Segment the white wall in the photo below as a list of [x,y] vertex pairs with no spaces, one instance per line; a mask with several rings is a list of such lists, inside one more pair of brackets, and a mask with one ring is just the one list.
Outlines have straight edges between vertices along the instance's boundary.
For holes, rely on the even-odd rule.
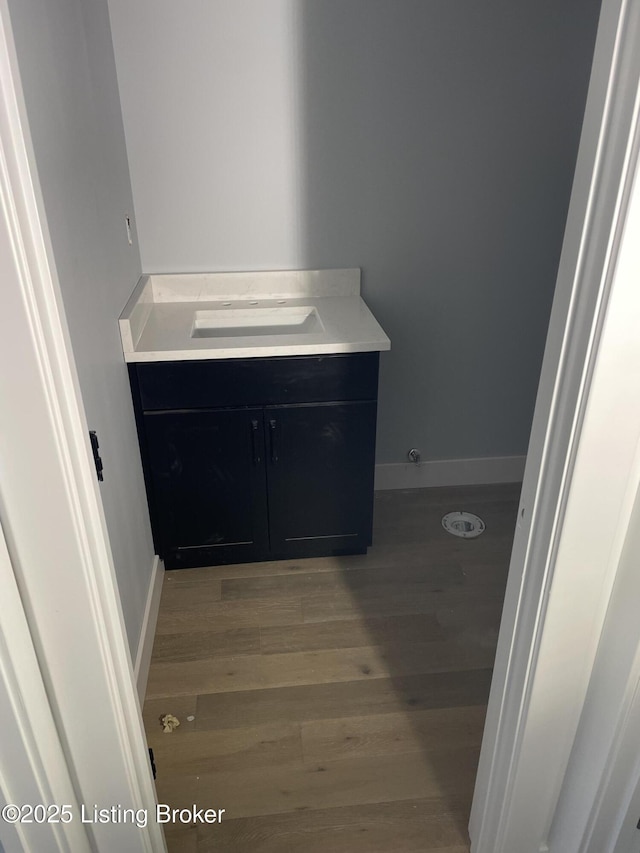
[[454,4],[432,0],[158,0],[109,0],[119,81],[144,271],[150,272],[363,266],[364,295],[392,340],[393,351],[382,359],[378,462],[402,462],[409,447],[418,446],[426,459],[518,455],[526,450],[575,161],[599,7],[599,0],[460,0]]
[[151,576],[153,549],[127,375],[120,346],[117,319],[141,272],[137,247],[127,245],[124,216],[133,208],[106,0],[10,0],[9,4],[30,127],[55,258],[88,422],[98,433],[104,466],[104,482],[100,488],[109,532],[131,652],[136,653]]

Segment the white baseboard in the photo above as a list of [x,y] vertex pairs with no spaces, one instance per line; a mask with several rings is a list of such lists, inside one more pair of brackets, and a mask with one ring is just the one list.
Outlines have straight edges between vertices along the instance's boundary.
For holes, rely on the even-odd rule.
[[164,566],[158,555],[154,555],[151,577],[134,668],[134,675],[141,707],[144,700],[158,615],[164,574]]
[[446,486],[458,486],[518,482],[523,480],[526,456],[507,456],[428,461],[416,463],[397,463],[376,465],[375,474],[375,490],[407,489]]

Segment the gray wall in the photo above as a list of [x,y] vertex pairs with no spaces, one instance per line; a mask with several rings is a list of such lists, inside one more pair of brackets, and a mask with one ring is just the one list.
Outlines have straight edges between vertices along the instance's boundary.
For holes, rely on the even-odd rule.
[[124,216],[133,209],[106,0],[10,0],[9,5],[30,127],[58,273],[89,427],[98,431],[106,477],[100,488],[111,542],[130,647],[135,656],[150,582],[153,551],[128,381],[119,340],[117,318],[141,273],[138,249],[127,244]]
[[581,125],[600,0],[208,0],[109,0],[143,266],[147,272],[362,266],[365,298],[392,339],[392,352],[382,358],[379,434],[379,462],[403,461],[408,447],[416,446],[430,459],[522,454],[526,449]]

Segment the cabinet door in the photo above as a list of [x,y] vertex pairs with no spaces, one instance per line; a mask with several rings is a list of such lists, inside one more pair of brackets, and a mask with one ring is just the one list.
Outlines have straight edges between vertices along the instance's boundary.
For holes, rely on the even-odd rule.
[[153,488],[153,520],[156,539],[160,544],[167,568],[235,562],[265,558],[268,553],[268,531],[263,414],[261,409],[231,409],[221,410],[145,413],[144,418],[149,467]]
[[265,425],[267,436],[269,512],[272,556],[276,558],[364,552],[371,541],[376,412],[376,402],[355,402],[265,408]]

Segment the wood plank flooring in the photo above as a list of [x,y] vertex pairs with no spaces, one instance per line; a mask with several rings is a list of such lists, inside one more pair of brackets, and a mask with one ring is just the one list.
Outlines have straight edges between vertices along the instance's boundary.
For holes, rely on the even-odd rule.
[[[158,799],[174,807],[197,806],[227,810],[220,825],[172,825],[166,832],[170,853],[424,853],[468,853],[467,823],[480,746],[519,495],[519,485],[381,492],[376,495],[374,545],[367,555],[191,569],[166,573],[144,711],[145,728],[156,758]],[[476,540],[454,539],[441,528],[441,515],[456,508],[478,513],[486,522],[486,532]],[[167,712],[179,717],[182,725],[171,734],[163,734],[158,718]]]

